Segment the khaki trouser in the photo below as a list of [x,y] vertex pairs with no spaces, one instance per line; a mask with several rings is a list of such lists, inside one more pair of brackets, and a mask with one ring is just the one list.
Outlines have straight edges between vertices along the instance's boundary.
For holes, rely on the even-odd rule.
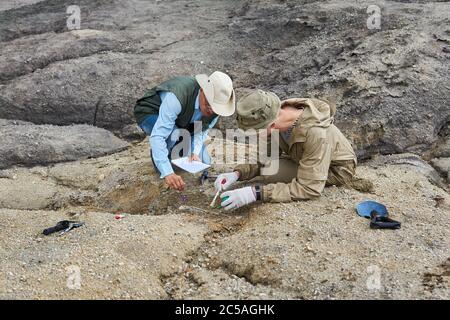
[[[341,160],[339,161],[331,161],[330,166],[328,172],[328,177],[326,182],[326,186],[337,185],[335,186],[348,185],[353,178],[355,174],[356,170],[356,166],[353,160]],[[261,176],[256,177],[253,181],[257,181],[261,182],[265,184],[276,183],[290,183],[293,179],[297,178],[299,164],[288,158],[283,158],[279,160],[279,172],[275,175]]]

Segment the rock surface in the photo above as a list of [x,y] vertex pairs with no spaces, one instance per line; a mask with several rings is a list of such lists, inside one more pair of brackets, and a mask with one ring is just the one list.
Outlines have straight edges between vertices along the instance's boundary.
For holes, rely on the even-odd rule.
[[433,165],[437,170],[439,172],[448,180],[446,181],[450,183],[450,158],[435,158],[437,159],[433,159],[432,162]]
[[441,172],[436,171],[431,165],[426,162],[420,157],[414,154],[404,153],[406,154],[400,154],[379,156],[367,162],[367,164],[377,167],[389,165],[393,164],[397,165],[401,165],[412,166],[415,170],[419,172],[425,176],[434,184],[442,188],[446,188],[445,182],[440,175]]
[[[188,0],[150,2],[138,0],[126,1],[112,0],[78,1],[81,11],[81,30],[69,31],[66,26],[68,0],[48,0],[0,12],[0,40],[2,44],[0,63],[0,118],[17,119],[42,124],[59,124],[88,123],[119,132],[133,123],[132,106],[147,88],[174,74],[209,73],[217,69],[229,72],[234,78],[238,94],[249,88],[271,89],[284,98],[295,96],[311,96],[327,98],[336,102],[338,107],[337,123],[352,140],[361,159],[377,153],[425,152],[450,120],[450,77],[447,71],[450,54],[450,3],[432,1],[408,2],[380,1],[381,19],[380,29],[369,30],[367,26],[369,1],[216,1],[207,0],[199,4]],[[231,126],[226,118],[221,127]]]
[[[450,48],[450,3],[446,1],[380,1],[381,29],[369,30],[366,25],[370,1],[260,0],[245,1],[187,0],[162,1],[78,0],[81,11],[81,30],[68,31],[66,24],[69,0],[8,0],[0,2],[0,213],[0,299],[343,299],[450,299],[450,197],[443,178],[450,156],[450,78],[448,67]],[[168,190],[150,163],[147,141],[129,144],[120,139],[144,139],[142,132],[133,121],[132,106],[147,88],[173,75],[207,73],[220,69],[232,75],[238,95],[252,88],[271,89],[282,97],[313,96],[335,101],[338,108],[336,123],[355,145],[359,158],[372,158],[359,164],[356,175],[374,182],[373,194],[344,188],[326,188],[322,197],[312,201],[281,204],[257,204],[230,213],[208,206],[215,192],[211,180],[201,187],[196,176],[179,172],[189,187],[181,193]],[[369,198],[386,204],[391,217],[402,222],[401,230],[370,230],[368,221],[355,215],[354,205]],[[66,219],[83,221],[87,224],[64,235],[42,236],[42,230]],[[221,156],[218,138],[210,146],[214,160]],[[211,174],[230,170],[232,164],[212,166]],[[221,129],[236,125],[231,119],[221,119]],[[225,150],[227,157],[240,145]]]
[[23,165],[27,166],[40,165],[44,165],[58,162],[69,161],[115,153],[129,147],[128,143],[116,137],[110,132],[104,129],[86,125],[61,126],[45,125],[38,125],[18,123],[13,121],[7,125],[4,120],[0,125],[0,134],[1,138],[0,151],[0,169],[4,169],[15,165]]

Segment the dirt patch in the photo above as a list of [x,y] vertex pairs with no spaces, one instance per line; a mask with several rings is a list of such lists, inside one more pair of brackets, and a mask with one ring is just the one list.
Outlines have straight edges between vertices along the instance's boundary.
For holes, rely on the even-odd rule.
[[134,214],[143,214],[148,212],[149,204],[155,201],[160,195],[158,186],[147,181],[137,180],[131,184],[123,184],[118,188],[104,195],[97,201],[96,206],[106,211],[115,213],[124,212]]
[[435,268],[437,270],[434,272],[428,272],[423,275],[423,284],[426,289],[431,292],[437,289],[450,289],[450,258]]

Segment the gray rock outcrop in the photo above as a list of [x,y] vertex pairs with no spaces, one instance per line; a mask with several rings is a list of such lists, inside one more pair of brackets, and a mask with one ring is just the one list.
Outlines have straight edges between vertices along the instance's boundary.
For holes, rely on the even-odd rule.
[[[384,154],[407,152],[421,153],[427,150],[450,121],[450,94],[448,66],[450,55],[450,3],[425,1],[415,2],[382,1],[378,3],[381,11],[381,28],[370,30],[367,26],[369,1],[223,1],[206,1],[199,4],[186,1],[164,2],[121,1],[115,0],[78,1],[81,11],[81,30],[69,31],[66,27],[68,0],[48,0],[0,12],[0,40],[2,44],[0,63],[0,118],[24,120],[40,124],[94,124],[125,136],[134,122],[132,111],[135,101],[151,86],[172,75],[206,73],[219,69],[233,75],[238,94],[249,88],[271,89],[283,98],[295,96],[313,96],[333,100],[339,106],[336,122],[353,142],[361,159],[380,152]],[[223,119],[222,127],[233,125],[228,119]]]
[[5,124],[4,121],[2,126],[0,122],[0,135],[1,139],[0,150],[0,169],[4,169],[14,165],[22,165],[26,166],[41,165],[47,165],[53,163],[96,157],[117,152],[127,148],[129,144],[115,136],[107,130],[86,125],[61,126],[45,125],[13,124]]

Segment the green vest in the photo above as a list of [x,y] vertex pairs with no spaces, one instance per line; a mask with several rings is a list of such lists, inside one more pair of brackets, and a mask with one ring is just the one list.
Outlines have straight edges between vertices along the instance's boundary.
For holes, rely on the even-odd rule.
[[[149,115],[158,115],[161,102],[159,94],[160,91],[168,91],[174,93],[181,105],[181,112],[177,117],[175,123],[178,128],[188,129],[192,134],[194,131],[194,126],[190,123],[195,110],[195,103],[200,87],[194,77],[179,76],[168,80],[153,88],[147,91],[143,97],[137,101],[134,109],[134,113],[137,123],[139,124],[145,120]],[[209,118],[202,115],[202,132],[208,129],[209,125],[215,118],[215,116]]]

